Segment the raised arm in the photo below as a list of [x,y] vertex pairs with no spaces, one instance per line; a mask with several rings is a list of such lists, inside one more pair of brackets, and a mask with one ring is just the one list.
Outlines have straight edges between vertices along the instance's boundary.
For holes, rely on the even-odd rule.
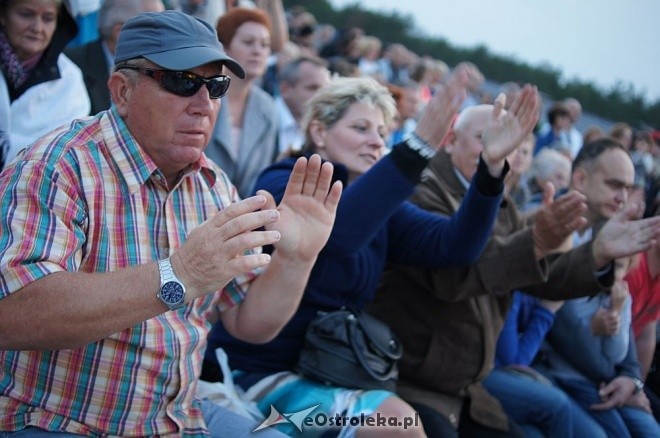
[[[326,243],[331,232],[342,189],[341,182],[331,183],[333,167],[328,161],[322,165],[319,155],[313,155],[308,162],[305,158],[298,159],[295,165],[281,202],[277,208],[280,216],[278,221],[268,224],[265,228],[281,235],[282,239],[276,242],[271,261],[265,270],[251,285],[248,293],[240,305],[229,309],[221,314],[222,322],[229,333],[233,336],[246,341],[257,343],[270,341],[289,320],[295,311],[306,287],[309,276],[319,253]],[[262,191],[269,199],[269,207],[275,206],[273,197]]]

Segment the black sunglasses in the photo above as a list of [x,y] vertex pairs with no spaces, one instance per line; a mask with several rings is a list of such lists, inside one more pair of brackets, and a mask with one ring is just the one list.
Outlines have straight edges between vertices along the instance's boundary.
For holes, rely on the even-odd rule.
[[205,78],[194,73],[186,71],[159,70],[127,65],[118,67],[118,69],[128,69],[137,71],[154,79],[166,90],[172,93],[180,96],[189,97],[195,95],[204,83],[208,90],[211,99],[217,99],[223,97],[226,93],[230,84],[230,77],[224,75],[220,75],[209,78]]

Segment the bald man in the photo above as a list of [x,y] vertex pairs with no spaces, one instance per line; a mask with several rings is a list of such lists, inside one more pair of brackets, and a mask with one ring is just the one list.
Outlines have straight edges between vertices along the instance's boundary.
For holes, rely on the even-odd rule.
[[[427,407],[446,416],[461,433],[475,433],[479,436],[504,436],[512,425],[500,405],[481,385],[481,381],[493,368],[496,342],[511,302],[511,291],[518,289],[539,297],[559,300],[579,295],[594,294],[613,284],[612,260],[624,253],[636,253],[644,245],[634,245],[618,234],[617,227],[633,232],[640,227],[640,221],[630,221],[620,214],[606,224],[595,239],[561,255],[552,252],[576,230],[585,226],[585,196],[573,190],[552,202],[554,191],[548,186],[544,202],[534,217],[534,225],[528,226],[523,222],[513,202],[506,195],[490,239],[479,261],[469,268],[426,270],[394,265],[385,273],[374,303],[369,308],[370,312],[388,323],[404,343],[404,358],[399,362],[400,378],[396,392],[414,405]],[[449,134],[445,150],[435,154],[411,200],[425,209],[449,216],[456,211],[476,171],[484,127],[495,117],[492,105],[478,105],[462,110]],[[618,244],[605,247],[601,242],[616,240]],[[424,424],[431,423],[422,417]]]

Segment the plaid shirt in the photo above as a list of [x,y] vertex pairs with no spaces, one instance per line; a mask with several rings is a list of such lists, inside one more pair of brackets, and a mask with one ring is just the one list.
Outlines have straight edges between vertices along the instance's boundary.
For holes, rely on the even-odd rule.
[[[221,170],[205,158],[191,167],[171,191],[166,190],[164,177],[153,162],[138,145],[117,113],[113,109],[90,119],[76,121],[49,134],[32,147],[0,177],[1,211],[0,226],[0,299],[53,272],[108,272],[155,261],[168,256],[181,245],[190,231],[237,198],[236,190]],[[252,273],[236,279],[220,292],[202,297],[175,311],[169,311],[97,342],[77,349],[53,351],[0,351],[0,430],[19,430],[28,426],[95,436],[160,436],[170,434],[207,435],[206,427],[194,396],[211,315],[238,303],[243,297],[248,284],[258,273]],[[57,300],[57,291],[50,291],[50,300]]]

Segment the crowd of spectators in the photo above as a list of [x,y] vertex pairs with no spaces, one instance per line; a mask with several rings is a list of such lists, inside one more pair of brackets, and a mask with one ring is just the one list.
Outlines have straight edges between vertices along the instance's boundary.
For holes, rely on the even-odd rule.
[[[326,415],[416,417],[422,422],[407,430],[350,426],[313,434],[446,437],[463,436],[660,436],[660,377],[657,321],[660,316],[660,130],[638,130],[625,123],[579,129],[583,108],[575,97],[553,102],[545,110],[535,86],[507,81],[492,95],[478,66],[467,60],[453,66],[394,41],[385,41],[356,27],[338,28],[320,22],[302,5],[285,10],[281,0],[7,0],[0,4],[0,190],[0,430],[15,438],[43,434],[147,436],[174,434],[225,436],[249,434],[264,420],[273,422],[263,436],[299,435],[294,423],[270,419],[273,407],[288,415],[315,405]],[[324,385],[298,374],[295,366],[308,323],[319,313],[346,307],[364,309],[389,324],[404,346],[396,392]],[[237,383],[239,390],[229,395],[258,407],[262,415],[251,419],[194,395],[197,380]],[[232,375],[223,374],[215,349],[226,351]],[[172,281],[180,285],[178,301],[162,289]],[[39,300],[61,302],[47,308]]]

